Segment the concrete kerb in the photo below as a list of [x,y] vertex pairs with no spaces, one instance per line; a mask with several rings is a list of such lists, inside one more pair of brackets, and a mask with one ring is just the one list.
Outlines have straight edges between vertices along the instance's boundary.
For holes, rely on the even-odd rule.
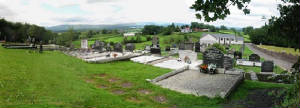
[[187,66],[184,67],[173,71],[157,77],[154,79],[150,81],[154,83],[157,82],[158,82],[162,80],[166,79],[179,73],[184,72],[184,71],[189,69],[189,67]]
[[89,61],[83,60],[89,63],[104,63],[114,61],[125,60],[135,57],[143,55],[143,54],[139,55],[130,55],[119,57],[113,58],[109,58],[97,61]]

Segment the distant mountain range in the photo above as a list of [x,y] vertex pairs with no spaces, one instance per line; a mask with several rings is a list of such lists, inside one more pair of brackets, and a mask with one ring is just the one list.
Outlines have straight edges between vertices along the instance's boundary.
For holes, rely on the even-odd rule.
[[[110,29],[122,29],[124,30],[132,28],[142,28],[146,25],[152,25],[167,26],[173,23],[161,22],[141,22],[139,23],[132,23],[116,24],[107,25],[109,24],[92,25],[86,24],[68,25],[60,25],[48,27],[45,28],[47,29],[56,32],[63,32],[69,30],[70,28],[74,28],[72,29],[82,31],[89,30],[93,30]],[[174,24],[179,26],[184,25],[188,25],[184,23],[174,23]]]

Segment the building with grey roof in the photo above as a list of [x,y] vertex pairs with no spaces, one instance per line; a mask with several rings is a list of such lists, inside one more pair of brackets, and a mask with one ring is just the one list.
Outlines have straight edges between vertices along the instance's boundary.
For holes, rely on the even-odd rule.
[[203,35],[200,39],[200,44],[203,46],[207,46],[211,45],[215,43],[224,44],[244,44],[244,38],[239,36],[235,36],[234,34],[203,34]]

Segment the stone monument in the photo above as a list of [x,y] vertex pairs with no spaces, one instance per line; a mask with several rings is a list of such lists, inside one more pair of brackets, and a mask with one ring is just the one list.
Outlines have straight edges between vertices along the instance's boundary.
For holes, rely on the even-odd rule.
[[235,51],[234,54],[234,58],[237,59],[242,59],[242,53],[239,51]]
[[274,62],[272,61],[264,61],[262,64],[261,68],[261,72],[273,72],[274,66]]
[[260,56],[256,54],[251,54],[249,57],[249,61],[258,61],[259,63],[260,59]]
[[159,38],[157,36],[153,36],[152,43],[150,50],[151,53],[154,54],[161,54],[161,51],[159,43]]
[[133,52],[135,49],[135,44],[133,43],[127,43],[125,46],[125,50],[128,51]]
[[87,39],[83,39],[82,41],[81,39],[81,49],[88,49],[88,40]]
[[122,44],[118,43],[117,42],[114,46],[114,51],[117,52],[123,52]]
[[234,62],[233,58],[232,58],[228,56],[224,56],[224,61],[223,65],[224,63],[224,67],[227,71],[228,70],[233,68]]
[[200,48],[201,48],[200,42],[196,42],[195,45],[195,52],[200,52]]
[[223,59],[224,61],[224,55],[221,51],[214,47],[210,48],[206,49],[206,50],[203,54],[203,63],[208,65],[209,64],[216,64],[217,68],[222,68],[224,67],[223,63],[224,63]]
[[104,51],[105,45],[105,43],[103,42],[99,42],[101,41],[96,40],[92,46],[92,50],[93,49],[97,50],[101,52]]

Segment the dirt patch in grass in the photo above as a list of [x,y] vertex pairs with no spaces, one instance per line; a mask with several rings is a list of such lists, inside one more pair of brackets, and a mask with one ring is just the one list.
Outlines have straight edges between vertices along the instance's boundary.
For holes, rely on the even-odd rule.
[[167,101],[166,97],[161,95],[157,96],[154,96],[153,99],[155,102],[162,103],[166,103]]
[[126,99],[127,101],[137,103],[141,103],[141,100],[140,100],[135,97],[130,97]]
[[141,89],[137,91],[142,94],[147,95],[153,93],[149,90],[143,89]]
[[126,83],[122,83],[121,86],[124,88],[130,88],[134,85],[133,84],[129,82],[124,82]]
[[97,86],[97,88],[101,88],[104,89],[108,88],[108,86],[100,84],[100,85]]
[[86,79],[85,82],[88,83],[94,83],[95,81],[91,79]]
[[112,83],[119,81],[121,79],[115,78],[111,78],[108,80],[111,84]]
[[107,76],[107,74],[103,73],[101,74],[96,75],[100,77],[103,78]]
[[113,90],[112,93],[117,95],[121,95],[125,93],[123,90]]

